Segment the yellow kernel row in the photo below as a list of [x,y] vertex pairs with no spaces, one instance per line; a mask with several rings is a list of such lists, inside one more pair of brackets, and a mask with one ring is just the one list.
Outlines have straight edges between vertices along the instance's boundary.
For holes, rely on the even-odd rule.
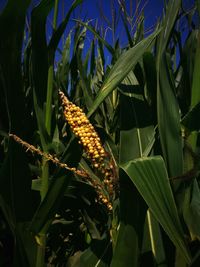
[[94,162],[94,168],[98,163],[103,161],[105,156],[106,156],[106,153],[100,141],[100,139],[94,128],[90,122],[89,121],[82,109],[70,102],[66,97],[61,91],[59,91],[60,97],[61,97],[64,114],[66,120],[70,126],[75,135],[79,138],[81,144],[82,144],[85,151],[89,158],[93,160]]
[[[103,183],[109,194],[112,199],[114,192],[114,187],[113,185],[115,180],[114,177],[114,171],[113,173],[114,168],[112,164],[104,164],[108,159],[107,154],[104,148],[98,135],[93,126],[89,121],[82,109],[71,102],[66,97],[63,92],[59,91],[59,93],[62,103],[64,116],[70,127],[72,131],[79,140],[79,143],[82,144],[83,148],[86,153],[87,157],[92,161],[92,165],[103,178]],[[107,198],[102,196],[101,202],[105,202],[109,200],[102,201]]]

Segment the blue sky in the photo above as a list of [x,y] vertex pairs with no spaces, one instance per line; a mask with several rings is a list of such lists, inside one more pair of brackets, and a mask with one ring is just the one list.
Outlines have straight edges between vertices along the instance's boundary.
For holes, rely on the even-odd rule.
[[[101,9],[107,18],[110,19],[112,15],[112,2],[114,3],[114,7],[118,10],[119,4],[120,0],[84,0],[81,6],[77,8],[73,17],[77,17],[80,13],[82,18],[84,17],[89,18],[95,21],[98,20],[99,22],[102,21],[101,13]],[[133,14],[135,10],[136,3],[140,3],[140,9],[144,6],[145,23],[145,27],[149,27],[155,24],[158,19],[162,14],[164,0],[123,0],[126,4],[128,12],[131,13],[131,8]],[[67,10],[70,5],[73,1],[71,0],[60,0],[59,11],[59,22],[65,13],[62,9]],[[195,0],[184,0],[184,6],[188,8],[188,7],[193,5]],[[8,0],[0,0],[0,10],[2,10]],[[40,2],[40,0],[32,0],[31,7],[32,7]],[[48,18],[51,19],[53,10]],[[132,3],[132,8],[131,7],[130,3]],[[119,28],[121,25],[119,23]],[[120,33],[120,29],[119,30]]]
[[[135,20],[135,19],[142,9],[144,11],[145,23],[145,28],[146,30],[154,26],[159,19],[162,15],[163,11],[163,4],[164,0],[105,0],[83,0],[83,2],[74,12],[71,17],[71,19],[66,29],[65,35],[63,39],[67,36],[70,30],[75,24],[74,19],[85,19],[85,21],[88,19],[92,20],[92,24],[98,23],[98,26],[102,26],[103,30],[107,32],[106,36],[106,40],[113,46],[113,42],[118,38],[120,39],[120,45],[124,47],[127,43],[127,39],[125,31],[121,20],[120,18],[116,29],[115,38],[113,41],[113,37],[112,30],[109,24],[105,20],[112,22],[112,18],[113,10],[119,10],[119,2],[125,2],[128,14],[133,17],[133,25]],[[58,24],[62,21],[66,14],[69,7],[73,1],[71,0],[60,0],[58,16]],[[47,41],[49,41],[52,31],[52,27],[53,9],[48,17],[47,22]],[[88,32],[87,37],[85,43],[85,51],[89,47],[92,39],[93,39],[93,35]],[[184,4],[185,8],[191,7],[194,3],[195,0],[184,0]],[[29,10],[30,10],[41,1],[39,0],[32,0]],[[0,0],[0,10],[2,10],[8,0]],[[140,3],[139,8],[137,12],[134,17],[134,11],[135,13],[137,3]],[[105,19],[102,18],[102,12],[105,16]],[[62,50],[62,41],[59,46]]]
[[[109,24],[105,21],[108,20],[112,23],[112,17],[113,9],[115,9],[118,16],[119,4],[118,0],[83,0],[83,4],[76,8],[76,9],[72,15],[65,34],[66,37],[70,30],[75,24],[72,18],[79,19],[85,19],[85,21],[90,20],[92,25],[98,24],[98,26],[102,26],[103,30],[106,31],[106,38],[107,42],[113,45],[117,38],[119,38],[121,47],[128,44],[127,38],[122,21],[119,15],[119,21],[116,28],[115,39],[113,41],[113,32]],[[163,0],[151,0],[148,2],[144,0],[140,0],[140,6],[139,4],[138,15],[144,7],[145,24],[145,28],[147,29],[155,25],[159,18],[162,14],[163,6]],[[74,1],[64,1],[60,1],[59,9],[58,24],[61,22],[69,7],[69,3]],[[137,0],[125,0],[127,8],[127,12],[133,17],[133,25],[137,15],[134,16]],[[93,33],[92,35],[88,30],[86,39],[84,45],[84,50],[83,54],[87,54],[86,53],[89,47],[93,38]],[[48,18],[47,22],[48,34],[50,39],[51,34],[53,14],[53,9]],[[106,63],[109,64],[111,59],[110,54],[105,52],[106,58]],[[102,18],[102,12],[105,16],[105,19]],[[130,3],[133,3],[131,9]],[[59,58],[57,53],[56,59]],[[135,29],[134,27],[133,33]]]
[[[112,2],[115,9],[119,9],[119,0],[83,0],[82,5],[78,7],[72,16],[72,18],[78,18],[80,15],[80,18],[87,18],[93,20],[93,24],[97,22],[101,25],[102,21],[101,10],[109,20],[111,20],[112,14]],[[128,12],[131,14],[130,7],[132,10],[132,15],[134,12],[136,3],[140,1],[140,9],[144,6],[145,21],[145,25],[147,28],[155,24],[158,19],[162,13],[163,4],[163,0],[151,0],[147,1],[143,0],[139,1],[140,0],[125,0],[127,7]],[[70,5],[74,1],[70,0],[60,0],[59,10],[59,14],[58,23],[60,22],[66,13]],[[124,29],[122,31],[122,24],[120,20],[117,29],[117,35],[122,41],[126,42],[125,34]],[[47,39],[49,34],[50,36],[51,23],[53,15],[53,9],[48,18],[47,23]],[[107,37],[109,42],[112,43],[112,32],[106,24],[105,22],[103,27],[107,28]],[[41,0],[32,0],[30,7],[30,10],[34,6],[38,4]],[[7,0],[0,0],[0,8],[1,12],[7,1]],[[132,3],[132,9],[130,5],[131,1]],[[70,25],[72,27],[73,23],[72,21]]]
[[[112,2],[113,6],[116,10],[119,10],[119,4],[118,0],[83,0],[82,5],[77,8],[71,18],[84,18],[92,20],[92,24],[98,23],[98,25],[102,25],[107,31],[106,38],[111,45],[113,43],[112,32],[109,26],[102,17],[100,13],[104,13],[105,17],[111,22],[113,9],[112,8]],[[135,0],[125,0],[128,12],[135,18],[137,16],[134,16],[135,8],[137,2],[140,2],[138,14],[144,6],[145,23],[145,27],[148,28],[154,25],[162,14],[163,4],[163,0],[151,0],[147,1],[143,0],[139,1]],[[121,17],[119,20],[118,26],[116,30],[116,37],[119,37],[124,46],[127,42],[126,35],[122,24]],[[67,11],[69,2],[74,2],[72,1],[63,1],[61,0],[59,8],[59,22],[62,18],[63,8]],[[48,23],[51,23],[52,19],[52,13],[49,17]],[[131,2],[133,2],[132,7],[130,5]],[[68,26],[73,25],[73,22]]]

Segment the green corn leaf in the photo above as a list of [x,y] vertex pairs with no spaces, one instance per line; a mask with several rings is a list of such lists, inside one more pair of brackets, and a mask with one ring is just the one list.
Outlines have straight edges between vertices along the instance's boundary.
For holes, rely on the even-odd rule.
[[169,38],[173,30],[174,24],[180,7],[181,1],[180,0],[176,1],[169,1],[166,10],[166,14],[163,20],[162,24],[163,30],[157,39],[157,107],[158,125],[163,155],[168,168],[169,174],[170,176],[174,176],[182,174],[183,170],[182,142],[180,132],[181,132],[180,123],[180,116],[179,109],[177,101],[175,94],[175,82],[170,69],[165,52],[168,44]]
[[[54,33],[48,47],[48,57],[49,61],[48,72],[48,83],[47,88],[46,107],[46,114],[45,112],[46,119],[45,121],[47,130],[49,135],[51,134],[51,130],[52,112],[52,100],[53,88],[54,68],[54,62],[55,52],[59,42],[69,20],[71,14],[78,4],[82,3],[81,2],[80,0],[77,1],[77,0],[72,3],[71,7],[68,12],[65,19]],[[57,17],[56,11],[58,7],[58,2],[56,2],[54,12],[55,10],[54,18],[56,22],[56,15]]]
[[71,36],[71,32],[70,32],[67,37],[65,43],[62,53],[62,57],[61,60],[58,65],[58,69],[56,73],[56,79],[58,84],[58,88],[60,88],[64,91],[66,87],[66,84],[68,84],[69,75],[70,59],[70,54]]
[[167,46],[170,35],[171,35],[174,24],[177,18],[177,14],[178,14],[181,3],[181,0],[176,0],[178,1],[169,1],[166,8],[166,14],[162,21],[161,25],[163,28],[160,35],[158,39],[158,60],[159,62]]
[[[148,239],[144,239],[143,241],[144,246],[145,246],[144,242],[148,242],[151,244],[150,249],[152,251],[156,264],[161,266],[164,267],[168,267],[167,263],[164,262],[166,262],[166,258],[164,246],[161,231],[160,226],[158,222],[154,217],[152,213],[149,209],[147,212],[148,234]],[[144,238],[145,238],[145,232],[144,234]]]
[[29,228],[29,226],[30,222],[25,222],[21,223],[18,223],[16,229],[17,235],[21,237],[20,238],[17,242],[19,243],[15,246],[17,246],[24,259],[26,259],[25,255],[27,255],[27,263],[26,261],[24,265],[13,265],[16,266],[24,266],[35,267],[36,265],[36,256],[37,244],[35,241],[34,236],[30,233]]
[[[96,181],[96,182],[101,184],[101,181],[98,176],[96,176],[92,170],[88,165],[86,161],[82,158],[79,164],[79,165],[83,171],[84,170],[86,173],[90,174],[88,175],[94,180],[92,181]],[[107,191],[105,190],[103,190],[103,192],[105,195],[105,196],[109,197]]]
[[120,219],[119,229],[117,235],[116,242],[110,267],[139,267],[139,259],[141,251],[142,243],[143,230],[147,206],[145,205],[144,201],[133,184],[132,185],[130,181],[126,174],[120,171],[120,216],[119,221]]
[[[54,178],[50,184],[48,191],[45,197],[41,203],[38,209],[33,218],[32,222],[30,226],[30,230],[36,235],[43,231],[44,228],[45,230],[45,226],[49,224],[52,220],[53,216],[54,216],[62,198],[70,183],[73,175],[72,172],[65,170],[58,170],[58,171],[54,176]],[[71,165],[76,168],[77,163],[80,158],[80,147],[75,139],[72,139],[66,149],[66,152],[64,152],[64,157],[63,162],[67,162],[67,164]]]
[[169,77],[169,70],[166,63],[164,59],[160,62],[159,86],[157,99],[158,103],[157,110],[158,122],[158,126],[160,134],[160,137],[162,148],[164,158],[167,165],[170,177],[182,174],[183,170],[183,161],[182,142],[181,133],[180,118],[180,114],[178,105],[176,97],[174,93],[174,87],[173,82]]
[[111,244],[108,240],[104,239],[102,240],[93,240],[91,243],[89,248],[82,252],[77,252],[72,256],[69,258],[68,263],[70,267],[86,267],[84,266],[91,267],[109,267],[110,259],[112,254],[111,249]]
[[115,50],[106,42],[104,38],[102,38],[96,30],[91,26],[87,24],[89,23],[85,23],[79,20],[74,20],[76,21],[81,25],[85,27],[94,34],[97,39],[101,41],[101,43],[105,45],[105,46],[112,55],[116,54],[115,53]]
[[98,45],[99,47],[98,52],[100,59],[101,57],[102,66],[105,66],[105,59],[104,48],[104,44],[100,41],[102,40],[98,40]]
[[93,101],[92,91],[90,85],[90,81],[87,76],[87,71],[88,70],[84,69],[81,58],[77,58],[78,69],[79,69],[81,79],[80,83],[82,90],[85,103],[86,108],[89,110],[92,105]]
[[178,82],[179,80],[178,89],[179,101],[181,109],[183,114],[187,113],[189,109],[193,108],[194,107],[190,107],[191,103],[191,99],[192,83],[194,66],[197,42],[197,30],[195,30],[191,32],[191,33],[186,40],[186,41],[182,50],[181,58],[182,62],[182,68],[180,68],[177,74],[176,79]]
[[[31,256],[28,252],[25,242],[23,233],[18,229],[19,224],[23,224],[26,222],[30,221],[36,209],[36,205],[38,204],[38,199],[34,193],[31,189],[31,176],[26,157],[25,153],[21,147],[21,145],[17,144],[12,140],[10,140],[9,148],[7,156],[0,170],[0,206],[2,210],[10,229],[4,229],[3,232],[7,235],[11,230],[14,240],[15,238],[15,246],[14,248],[15,254],[13,258],[13,266],[21,266],[23,267],[30,266],[30,257],[34,258],[34,250]],[[30,236],[29,251],[36,246]]]
[[70,181],[72,176],[68,171],[65,176],[58,177],[57,181],[52,182],[46,194],[37,211],[34,216],[30,226],[30,231],[34,233],[35,235],[39,235],[45,228],[46,225],[49,226],[59,206],[61,198],[62,198]]
[[134,35],[134,43],[136,44],[140,41],[144,39],[144,15],[142,14],[141,13],[139,23],[137,24],[139,24]]
[[49,43],[48,48],[50,50],[51,50],[53,49],[54,53],[56,49],[63,34],[66,28],[68,22],[72,13],[76,7],[82,3],[82,0],[75,0],[71,5],[71,6],[64,20],[63,21],[56,30],[53,34]]
[[200,129],[200,123],[199,119],[200,115],[200,103],[197,104],[197,105],[193,107],[193,109],[188,112],[184,117],[181,122],[186,128],[188,130],[191,132],[194,131],[199,131]]
[[42,109],[44,103],[46,100],[47,85],[48,69],[48,52],[46,40],[46,19],[49,13],[53,7],[54,1],[52,0],[42,0],[39,5],[33,8],[31,15],[31,29],[32,51],[32,60],[33,84],[37,99],[38,104]]
[[[192,83],[191,101],[190,109],[191,108],[193,108],[196,104],[200,102],[200,89],[199,91],[200,79],[199,71],[200,65],[200,31],[197,31],[197,47],[195,57],[194,65],[194,69]],[[189,142],[193,149],[197,148],[196,147],[197,139],[197,133],[195,133],[189,138]]]
[[126,33],[129,43],[130,47],[133,47],[133,41],[131,36],[131,32],[129,31],[128,24],[126,17],[124,17],[123,15],[121,16],[122,20]]
[[157,92],[156,93],[157,86],[156,77],[156,64],[155,59],[152,53],[150,52],[146,52],[143,57],[143,63],[145,75],[145,79],[146,85],[145,95],[147,99],[148,102],[152,108],[154,122],[156,122],[156,116],[157,118],[156,109],[157,104],[156,101],[157,96],[156,98]]
[[183,213],[184,219],[189,229],[192,240],[198,239],[199,241],[200,239],[200,231],[199,227],[200,223],[200,191],[198,183],[196,179],[195,179],[190,186],[186,189],[185,193],[185,197],[183,205]]
[[[3,11],[0,15],[0,36],[1,34],[0,43],[0,106],[1,118],[4,118],[7,131],[9,126],[9,131],[13,132],[21,136],[30,131],[29,130],[30,123],[29,121],[30,117],[27,111],[25,105],[25,100],[23,92],[23,78],[21,66],[21,49],[23,41],[24,28],[25,24],[25,19],[26,11],[31,1],[28,0],[16,2],[12,0],[8,0],[6,5]],[[17,6],[20,5],[20,8]]]
[[90,75],[92,75],[93,77],[95,70],[95,46],[94,39],[91,44],[90,52],[91,56],[90,61]]
[[[143,156],[143,153],[147,153],[152,145],[154,138],[154,128],[152,124],[152,119],[150,115],[149,117],[150,112],[149,108],[147,104],[143,99],[131,98],[127,96],[121,95],[120,101],[121,107],[121,124],[120,129],[121,127],[120,142],[121,143],[120,150],[120,163],[124,163],[130,160]],[[123,81],[124,85],[131,88],[129,81]],[[127,118],[127,113],[129,115]]]
[[33,95],[34,107],[36,115],[36,116],[38,127],[40,134],[40,138],[42,146],[42,148],[44,151],[48,151],[48,146],[50,139],[50,138],[46,130],[45,125],[45,120],[44,122],[45,116],[45,112],[39,105],[37,101],[37,99],[35,91],[34,90]]
[[111,250],[111,245],[110,241],[109,241],[105,239],[101,240],[94,240],[92,241],[90,246],[87,250],[83,252],[80,258],[80,267],[86,267],[84,266],[93,267],[109,267],[110,265],[110,261],[112,253]]
[[183,232],[181,224],[178,215],[175,202],[170,185],[167,173],[163,159],[159,156],[153,157],[137,159],[126,163],[120,166],[127,173],[131,180],[133,182],[144,199],[155,217],[161,225],[172,241],[177,248],[179,249],[187,263],[190,263],[191,257],[185,241]]
[[[17,2],[12,0],[9,0],[0,16],[0,32],[1,36],[0,43],[1,48],[0,51],[0,104],[3,104],[3,113],[1,113],[1,117],[5,116],[8,121],[6,124],[6,131],[25,137],[32,127],[29,128],[30,125],[28,112],[26,112],[25,101],[23,90],[23,77],[21,67],[21,52],[26,12],[30,2],[26,0]],[[31,176],[30,171],[25,153],[18,143],[9,138],[7,145],[7,152],[0,168],[0,192],[3,203],[2,205],[6,208],[5,212],[9,212],[13,219],[10,223],[12,224],[30,219],[34,212],[35,205],[32,206],[32,200],[34,197],[31,191]],[[17,8],[19,4],[21,8]],[[25,198],[27,202],[23,202]]]
[[91,116],[103,101],[123,80],[134,67],[138,61],[142,56],[146,50],[153,41],[158,34],[159,34],[160,30],[159,30],[154,33],[145,39],[140,42],[139,43],[122,54],[113,66],[108,75],[103,83],[103,84],[88,114],[88,116]]
[[[124,172],[120,171],[120,219],[120,225],[115,247],[113,258],[111,263],[111,267],[137,267],[139,264],[139,256],[141,251],[143,231],[146,213],[147,208],[144,201],[136,188],[131,182],[128,176]],[[146,128],[139,129],[140,124],[138,120],[138,112],[134,109],[136,108],[135,103],[132,98],[122,95],[120,97],[121,122],[120,125],[120,150],[119,157],[120,165],[128,161],[141,156],[144,148],[146,148],[148,132]],[[123,80],[124,85],[132,87],[131,86],[132,79]],[[140,112],[145,109],[143,105],[137,110]],[[144,135],[141,135],[143,131]]]

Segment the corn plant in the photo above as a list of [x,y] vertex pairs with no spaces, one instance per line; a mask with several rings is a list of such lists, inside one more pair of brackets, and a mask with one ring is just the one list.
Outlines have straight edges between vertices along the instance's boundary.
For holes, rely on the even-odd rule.
[[[0,16],[0,113],[1,152],[0,179],[0,266],[29,266],[33,267],[48,266],[94,267],[183,266],[198,266],[200,253],[199,242],[199,204],[200,200],[199,181],[199,122],[200,102],[198,68],[200,63],[199,30],[194,21],[199,15],[199,1],[189,10],[184,10],[184,4],[181,0],[165,3],[162,17],[150,34],[145,33],[143,9],[136,6],[136,14],[129,13],[125,1],[119,1],[119,9],[117,14],[116,5],[112,5],[112,45],[107,42],[100,26],[94,26],[91,22],[75,18],[73,27],[67,33],[66,29],[75,9],[81,5],[82,0],[75,0],[68,8],[62,22],[58,25],[58,6],[63,1],[42,0],[30,10],[31,0],[8,1]],[[120,16],[129,43],[123,48],[115,36],[117,21]],[[46,41],[46,20],[52,9],[54,11],[50,41]],[[88,31],[94,35],[89,48],[86,44]],[[182,24],[187,26],[186,41],[183,41]],[[59,43],[64,35],[64,44],[61,50]],[[111,59],[108,65],[105,59],[108,52]],[[56,56],[58,51],[62,52],[58,60]]]

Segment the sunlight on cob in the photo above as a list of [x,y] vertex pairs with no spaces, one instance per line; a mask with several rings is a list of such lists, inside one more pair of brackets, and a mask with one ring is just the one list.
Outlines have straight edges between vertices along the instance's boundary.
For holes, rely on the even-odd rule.
[[110,212],[112,209],[112,201],[115,195],[115,186],[118,182],[117,177],[114,166],[111,162],[109,154],[105,150],[98,135],[93,126],[89,121],[82,109],[71,102],[66,97],[63,92],[59,91],[59,96],[60,96],[63,109],[64,116],[72,131],[79,140],[79,142],[82,146],[87,156],[90,161],[93,168],[97,175],[101,179],[98,181],[92,179],[89,174],[85,171],[70,167],[65,163],[60,162],[58,158],[48,153],[44,152],[32,145],[26,142],[19,137],[13,134],[9,134],[10,137],[14,139],[17,143],[21,144],[26,150],[41,156],[47,160],[52,162],[58,166],[72,172],[80,177],[85,181],[89,183],[94,187],[96,191],[98,196],[98,200],[105,205]]
[[68,100],[66,96],[65,96],[63,92],[59,91],[59,94],[61,98],[63,109],[64,115],[66,120],[70,126],[75,135],[80,139],[80,142],[83,146],[88,156],[92,161],[93,162],[93,166],[97,168],[102,164],[103,160],[106,155],[106,153],[100,141],[100,139],[94,128],[87,118],[85,114],[80,107],[77,106]]
[[97,172],[103,176],[103,182],[106,187],[109,194],[112,199],[114,194],[114,190],[113,183],[115,182],[114,167],[112,163],[108,163],[109,157],[102,144],[98,135],[93,126],[89,121],[82,109],[71,102],[66,97],[63,92],[59,91],[60,96],[62,104],[64,116],[66,120],[70,126],[72,131],[79,140],[79,143],[82,144],[84,150],[88,158],[91,162],[93,167],[97,170]]

